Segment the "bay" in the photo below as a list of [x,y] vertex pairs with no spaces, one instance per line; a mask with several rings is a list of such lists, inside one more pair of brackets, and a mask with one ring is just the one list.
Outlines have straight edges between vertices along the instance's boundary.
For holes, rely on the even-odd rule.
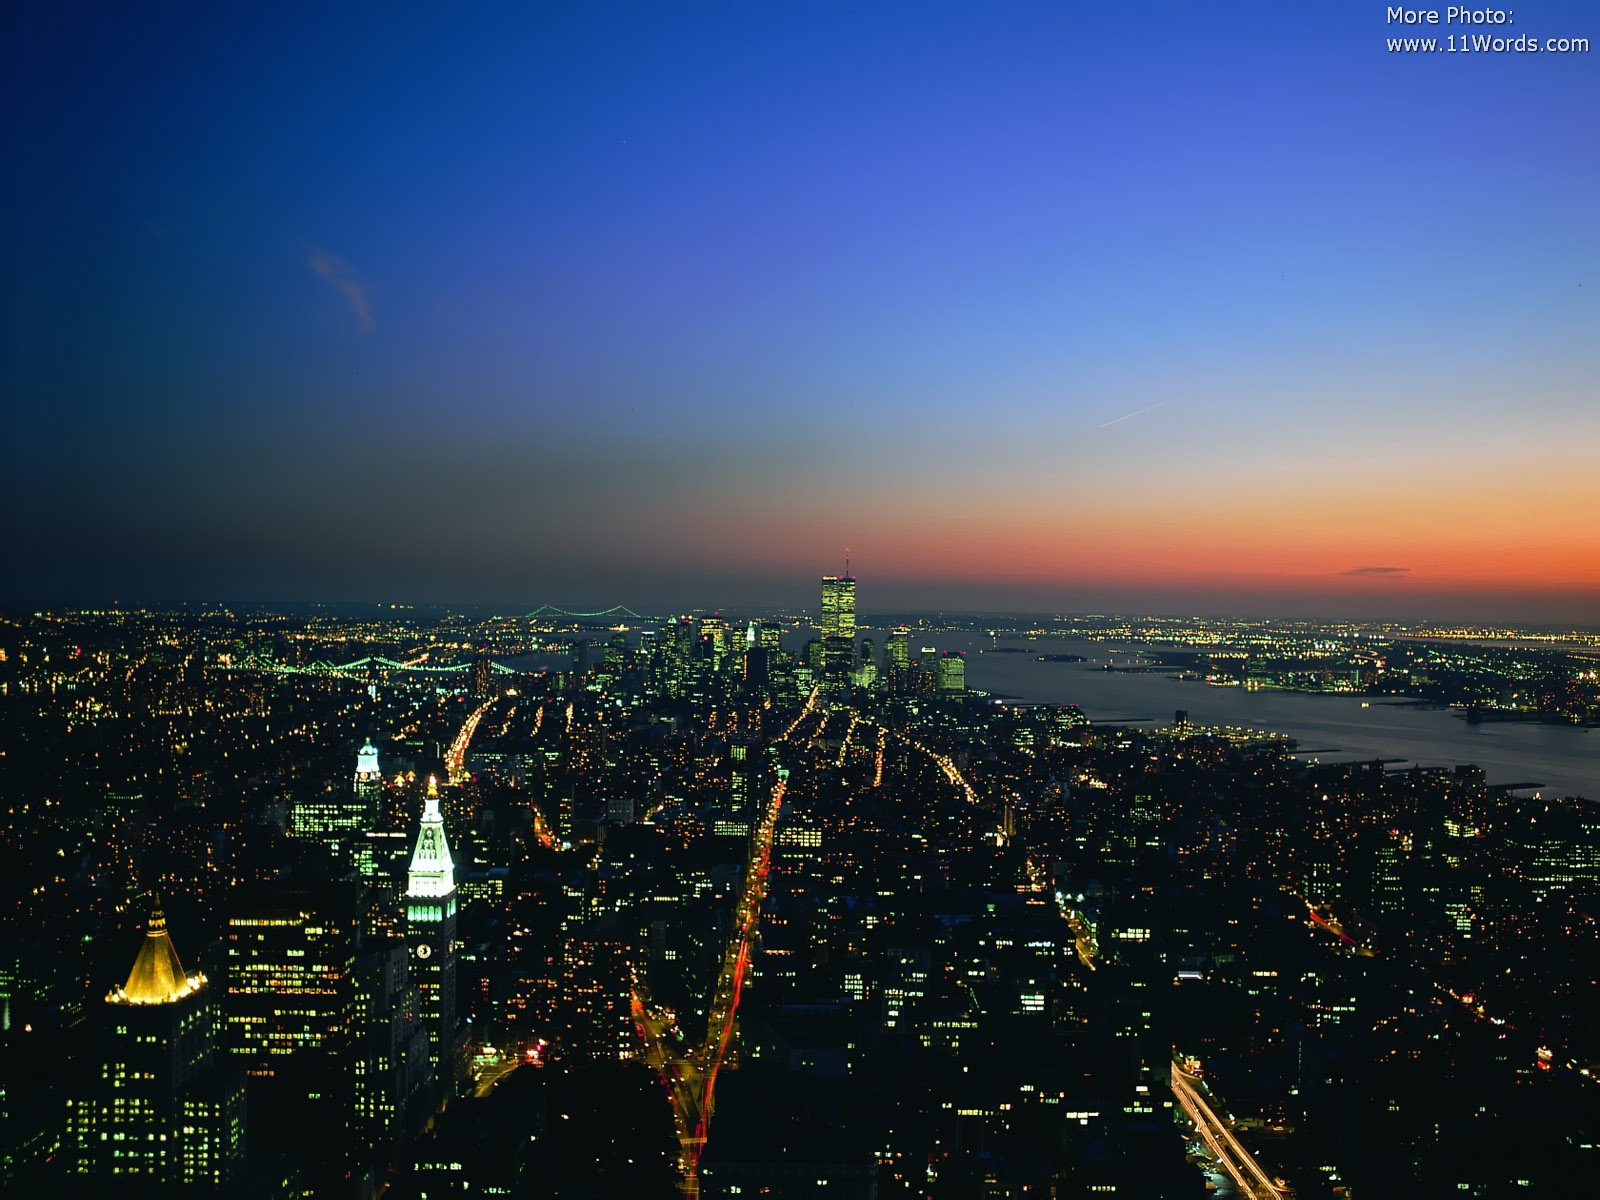
[[[1195,725],[1234,726],[1287,735],[1297,741],[1303,758],[1332,762],[1388,758],[1426,767],[1474,764],[1484,769],[1489,784],[1536,784],[1543,795],[1600,797],[1600,734],[1570,726],[1524,722],[1469,724],[1455,711],[1423,709],[1369,697],[1367,708],[1358,695],[1257,691],[1172,679],[1167,672],[1107,672],[1107,662],[1128,663],[1152,647],[1135,643],[1101,643],[1072,638],[1012,638],[912,630],[912,654],[927,646],[965,652],[967,686],[1026,702],[1078,706],[1094,721],[1142,720],[1169,725],[1181,708]],[[1079,663],[1039,662],[1039,654],[1079,654],[1090,661]],[[871,631],[881,645],[883,632]]]

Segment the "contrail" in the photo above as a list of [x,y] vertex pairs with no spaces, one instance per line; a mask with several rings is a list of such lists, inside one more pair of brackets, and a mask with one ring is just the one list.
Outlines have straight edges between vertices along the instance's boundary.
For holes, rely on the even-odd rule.
[[1170,403],[1170,400],[1164,400],[1155,404],[1124,415],[1099,425],[1096,429],[1103,429],[1127,420],[1152,411]]

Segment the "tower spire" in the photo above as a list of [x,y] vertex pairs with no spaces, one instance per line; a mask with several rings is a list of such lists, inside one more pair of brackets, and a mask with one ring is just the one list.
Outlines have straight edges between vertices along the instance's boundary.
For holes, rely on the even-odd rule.
[[186,975],[167,930],[164,914],[158,893],[153,895],[152,908],[144,938],[125,984],[109,993],[106,999],[113,1003],[140,1004],[168,1004],[180,999],[197,989],[203,981],[202,977]]
[[453,895],[455,888],[452,859],[445,832],[439,797],[435,791],[431,790],[426,799],[425,808],[409,869],[407,895],[413,897],[441,897]]
[[430,1061],[441,1101],[454,1094],[455,1080],[456,1011],[455,976],[457,900],[453,866],[437,792],[429,791],[409,869],[406,903],[406,937],[412,953],[411,966],[420,993],[422,1021],[428,1032]]

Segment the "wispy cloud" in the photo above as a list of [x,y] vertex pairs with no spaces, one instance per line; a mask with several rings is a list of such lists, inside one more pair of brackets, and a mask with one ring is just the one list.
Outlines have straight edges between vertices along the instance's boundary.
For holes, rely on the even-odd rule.
[[312,246],[308,264],[317,275],[337,290],[345,299],[365,332],[369,332],[376,326],[370,311],[364,280],[353,266],[338,256]]
[[1113,419],[1103,423],[1095,428],[1103,429],[1163,407],[1171,401],[1164,400],[1157,403]]
[[1340,574],[1347,576],[1391,576],[1410,572],[1410,568],[1391,566],[1365,566],[1344,571]]

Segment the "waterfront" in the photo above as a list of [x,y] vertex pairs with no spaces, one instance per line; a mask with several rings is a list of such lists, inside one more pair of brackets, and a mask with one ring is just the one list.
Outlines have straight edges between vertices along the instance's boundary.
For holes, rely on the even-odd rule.
[[[1366,708],[1355,694],[1318,694],[1222,687],[1171,678],[1167,672],[1106,672],[1107,661],[1128,662],[1150,647],[1066,638],[1005,638],[913,631],[913,651],[924,645],[966,651],[968,686],[1028,702],[1077,705],[1096,722],[1123,719],[1170,723],[1176,710],[1186,710],[1193,724],[1238,726],[1285,734],[1297,740],[1303,756],[1327,762],[1397,758],[1426,767],[1473,763],[1483,768],[1490,784],[1538,783],[1546,794],[1600,798],[1600,734],[1569,726],[1523,722],[1469,724],[1457,713],[1370,698]],[[1039,662],[1042,654],[1077,654],[1089,660],[1081,663]]]
[[[910,650],[915,657],[924,647],[965,652],[967,686],[1024,703],[1076,704],[1094,721],[1169,724],[1181,708],[1200,726],[1233,726],[1283,734],[1296,740],[1302,757],[1328,762],[1398,758],[1390,767],[1478,765],[1491,785],[1538,784],[1545,795],[1600,797],[1600,733],[1566,725],[1531,722],[1491,722],[1469,725],[1456,710],[1416,706],[1406,701],[1340,693],[1323,694],[1221,687],[1173,678],[1174,670],[1105,671],[1107,663],[1130,664],[1147,651],[1174,647],[1065,637],[1026,638],[912,629]],[[566,649],[506,657],[505,664],[524,670],[569,670],[572,652]],[[785,637],[786,649],[798,653],[814,631],[801,626]],[[862,628],[862,634],[872,639],[880,658],[885,630]],[[1077,655],[1084,662],[1040,662],[1040,655]],[[599,636],[591,638],[591,659],[604,654]]]

